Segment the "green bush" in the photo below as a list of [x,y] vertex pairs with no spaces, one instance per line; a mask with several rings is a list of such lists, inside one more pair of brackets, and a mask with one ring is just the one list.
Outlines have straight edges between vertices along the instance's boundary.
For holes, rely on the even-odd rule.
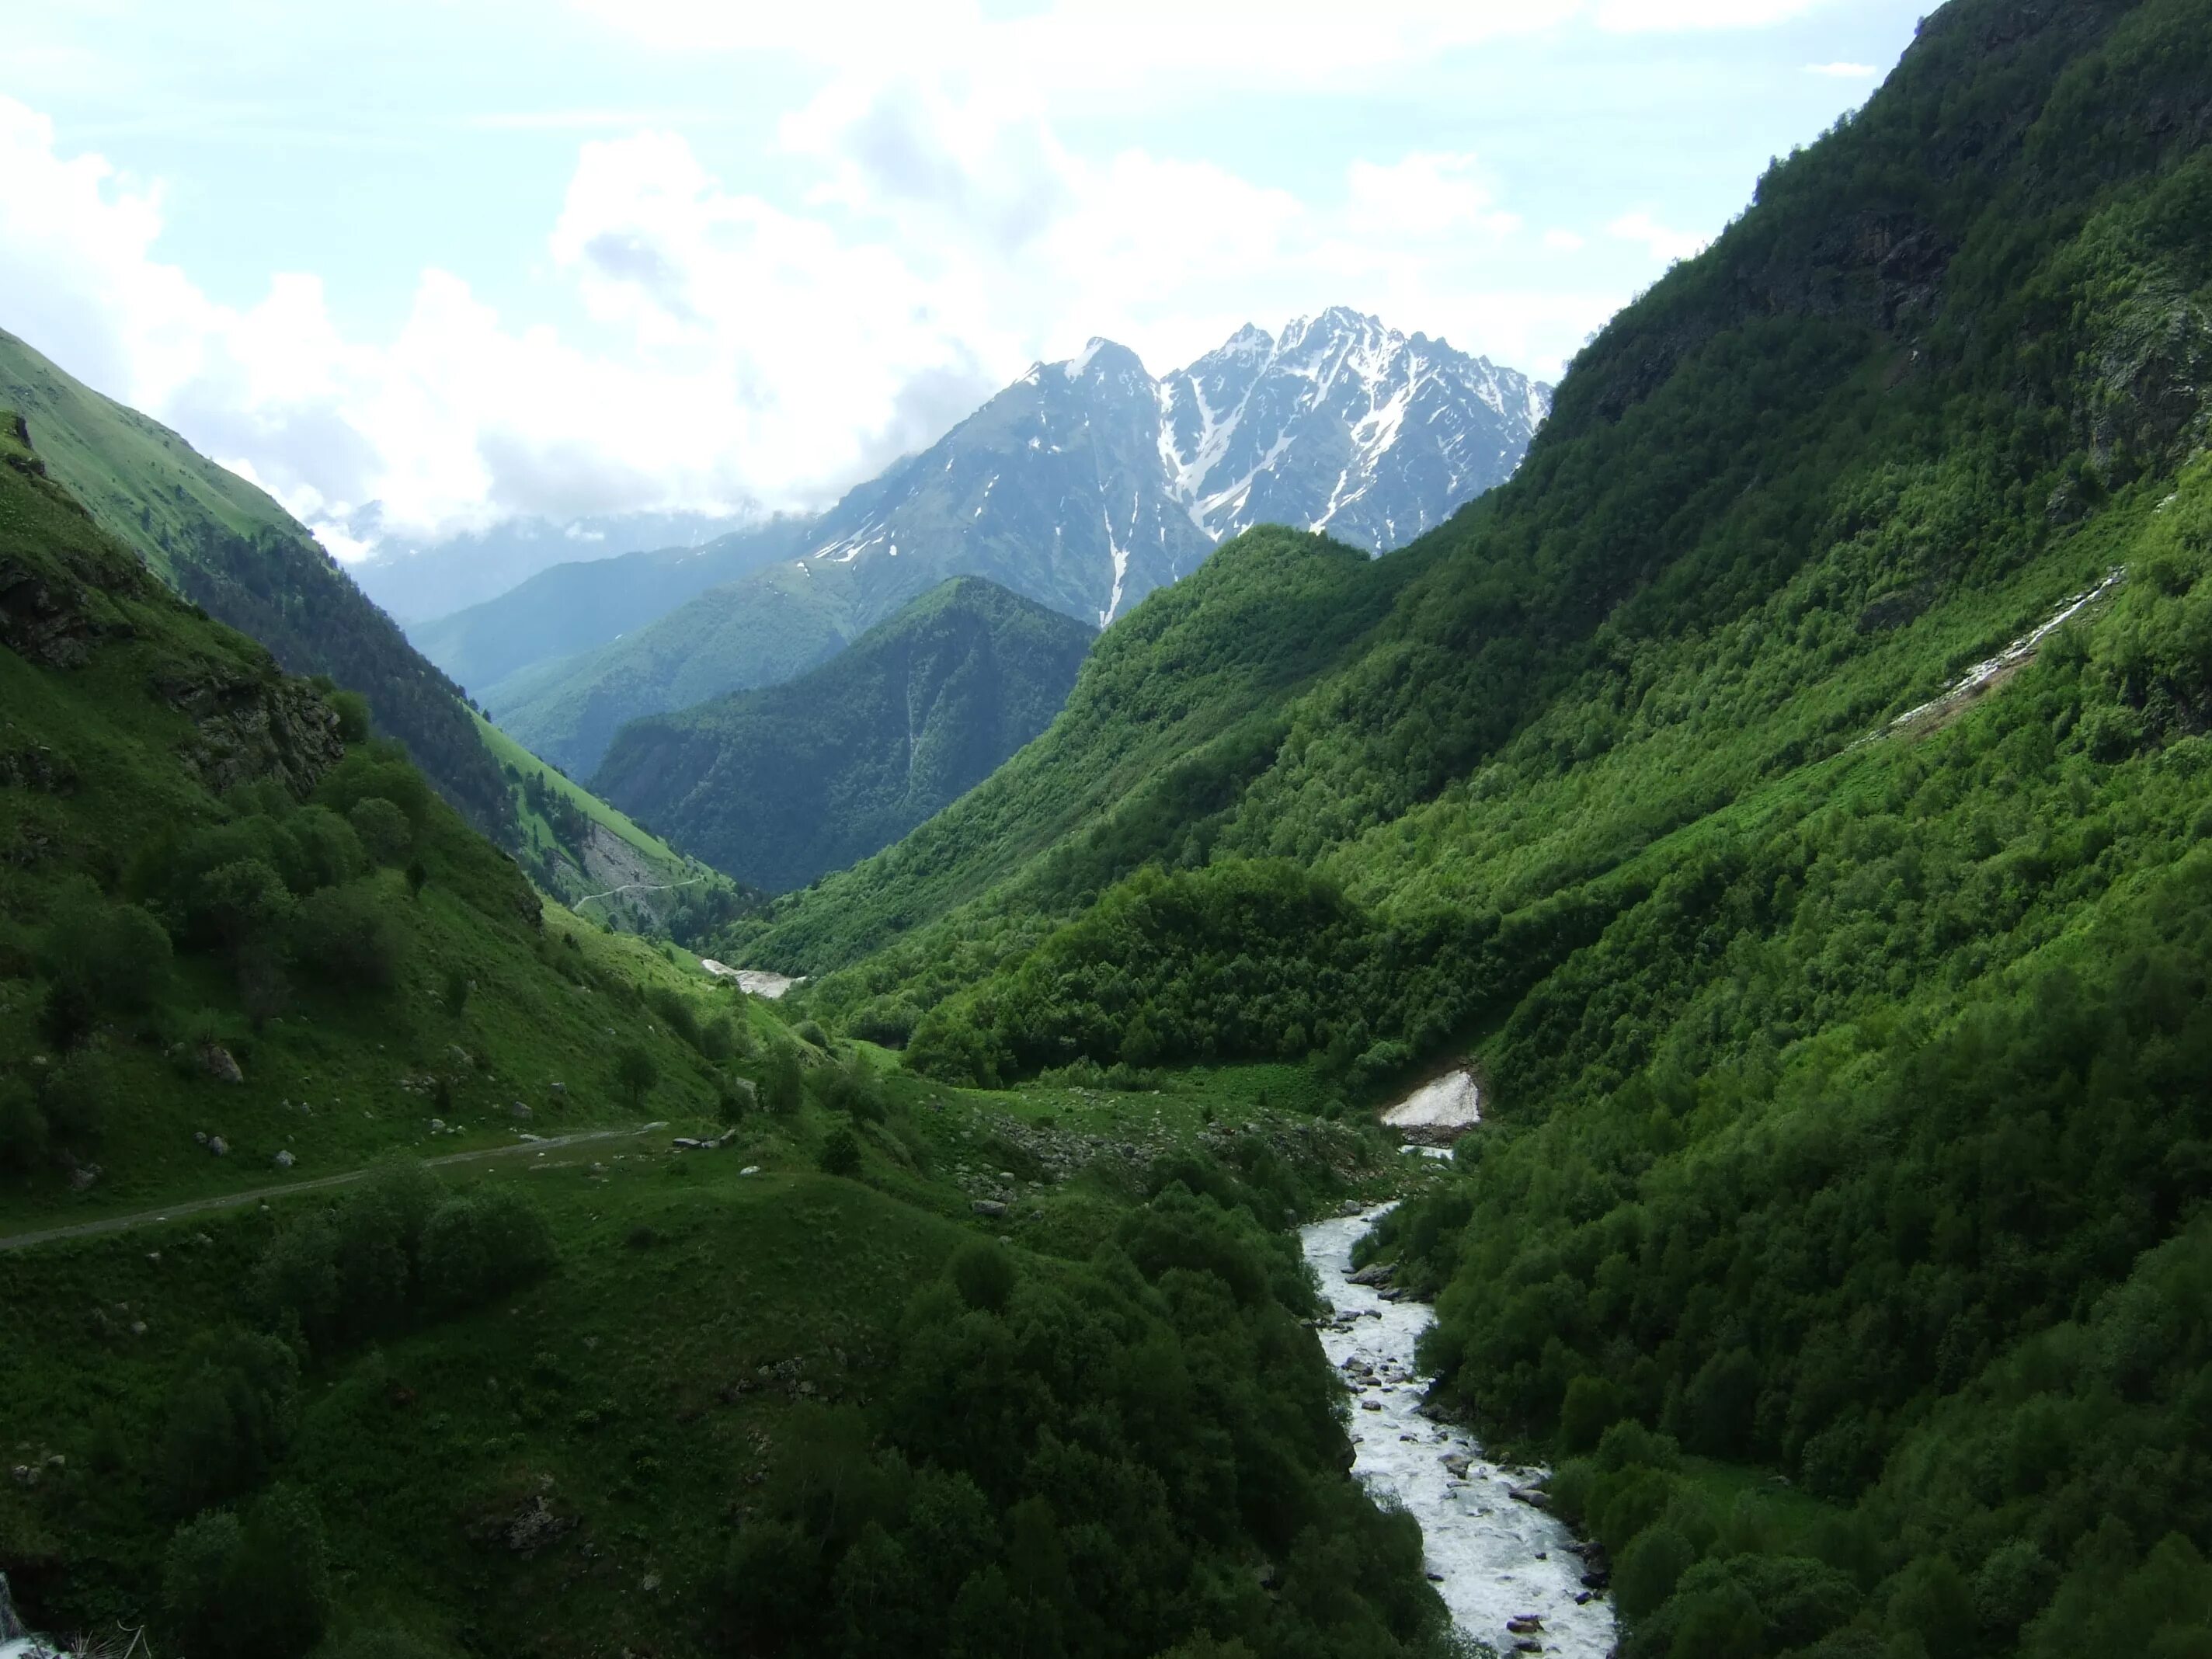
[[39,1103],[54,1138],[77,1147],[96,1143],[100,1137],[109,1103],[118,1091],[114,1065],[104,1053],[88,1048],[70,1053],[49,1071]]
[[1017,1277],[1009,1250],[999,1243],[977,1240],[964,1245],[954,1255],[948,1271],[964,1303],[970,1308],[990,1312],[1003,1311],[1014,1290]]
[[447,1201],[430,1215],[423,1229],[421,1250],[422,1283],[429,1306],[443,1313],[480,1305],[544,1275],[555,1263],[555,1249],[550,1232],[542,1215],[520,1196],[495,1188]]
[[659,1068],[648,1052],[641,1045],[630,1044],[624,1047],[617,1053],[614,1070],[615,1086],[635,1110],[641,1109],[646,1098],[659,1081]]
[[249,858],[216,866],[193,883],[188,902],[188,922],[196,939],[209,945],[234,949],[276,933],[291,919],[295,907],[292,893],[276,868],[260,858]]
[[331,987],[349,990],[379,991],[388,989],[398,980],[402,958],[403,936],[370,884],[358,884],[319,890],[299,905],[292,929],[294,952],[300,963]]
[[283,822],[280,869],[295,896],[303,896],[316,890],[350,880],[362,872],[368,861],[358,834],[346,819],[319,804],[301,807]]
[[366,856],[379,866],[398,866],[411,854],[416,830],[401,808],[385,797],[371,795],[356,801],[346,812],[346,818]]
[[319,1515],[306,1492],[280,1485],[267,1492],[241,1516],[228,1510],[214,1510],[178,1528],[162,1565],[162,1597],[172,1645],[191,1654],[231,1659],[301,1659],[322,1637],[331,1607],[328,1563]]
[[338,734],[342,742],[349,747],[368,742],[372,730],[370,705],[366,698],[357,692],[347,690],[327,692],[325,700],[337,716]]
[[826,1109],[848,1115],[858,1121],[881,1122],[888,1113],[882,1084],[865,1061],[856,1059],[817,1068],[810,1077],[818,1100]]
[[696,1050],[703,1050],[703,1035],[695,1011],[689,999],[671,987],[655,986],[647,993],[646,1005],[657,1015],[670,1031]]
[[787,1046],[781,1046],[770,1057],[761,1085],[762,1098],[769,1111],[781,1118],[796,1115],[804,1103],[805,1075],[797,1051]]
[[186,1515],[251,1491],[268,1477],[286,1452],[297,1418],[298,1361],[289,1347],[275,1338],[244,1332],[231,1332],[200,1341],[170,1402],[159,1452],[164,1487],[173,1510]]
[[106,1008],[138,1012],[152,1006],[167,982],[173,953],[168,934],[157,920],[141,906],[130,903],[111,904],[95,898],[58,904],[41,955],[42,966],[52,979],[80,987],[94,1004]]
[[41,1108],[28,1087],[12,1079],[0,1079],[0,1169],[25,1174],[43,1165],[50,1145],[50,1129]]
[[258,1264],[249,1285],[249,1299],[262,1318],[276,1328],[295,1328],[311,1346],[321,1351],[337,1348],[399,1328],[420,1300],[419,1259],[428,1216],[442,1200],[442,1190],[420,1165],[392,1164],[380,1169],[332,1206],[297,1217],[273,1239]]
[[862,1160],[860,1145],[850,1128],[841,1125],[832,1130],[824,1141],[818,1156],[819,1165],[825,1173],[843,1177],[854,1177],[860,1172]]

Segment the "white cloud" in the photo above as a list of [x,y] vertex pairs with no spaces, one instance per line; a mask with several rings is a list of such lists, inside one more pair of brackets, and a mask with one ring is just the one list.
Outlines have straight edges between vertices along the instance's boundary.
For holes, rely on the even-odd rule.
[[1835,0],[1370,0],[1351,27],[1339,0],[1060,0],[1012,16],[991,15],[972,0],[826,0],[803,8],[729,3],[727,0],[570,0],[574,10],[638,41],[669,52],[778,54],[855,76],[963,71],[977,84],[1025,85],[1051,94],[1055,101],[1099,94],[1120,107],[1190,91],[1261,88],[1281,92],[1386,83],[1406,66],[1450,52],[1580,25],[1613,33],[1674,33],[1765,27],[1803,15]]
[[651,131],[584,142],[546,246],[550,280],[577,302],[579,325],[520,327],[450,270],[422,270],[400,325],[374,339],[340,328],[316,276],[279,272],[251,307],[219,304],[157,253],[165,208],[158,185],[120,179],[99,155],[63,155],[44,118],[0,98],[0,291],[9,295],[9,325],[75,374],[167,421],[259,482],[348,555],[343,519],[374,500],[392,530],[434,536],[526,513],[560,517],[627,508],[816,504],[937,435],[1036,358],[1070,353],[1093,332],[1123,340],[1161,371],[1212,347],[1238,325],[1347,302],[1534,368],[1556,362],[1613,307],[1613,295],[1496,291],[1488,261],[1523,233],[1471,155],[1423,151],[1351,164],[1335,200],[1307,201],[1215,165],[1135,149],[1087,157],[1064,149],[1030,94],[969,94],[941,76],[842,80],[784,125],[785,164],[808,185],[784,206],[729,185],[677,134]]
[[1674,32],[1766,27],[1803,15],[1828,0],[1601,0],[1595,11],[1600,27],[1620,33]]
[[1580,234],[1561,228],[1556,228],[1545,230],[1542,240],[1546,247],[1558,252],[1571,252],[1579,251],[1586,246],[1586,240]]
[[1608,234],[1616,240],[1644,245],[1654,258],[1670,263],[1694,257],[1711,243],[1711,236],[1673,229],[1657,222],[1649,212],[1639,210],[1618,217],[1607,225]]
[[1875,66],[1851,62],[1837,62],[1805,65],[1805,73],[1829,78],[1869,80],[1878,78],[1881,71]]

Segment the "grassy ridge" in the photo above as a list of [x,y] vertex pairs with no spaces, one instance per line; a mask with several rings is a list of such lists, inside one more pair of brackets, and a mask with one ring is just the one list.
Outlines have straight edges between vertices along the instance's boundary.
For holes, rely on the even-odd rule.
[[450,800],[480,827],[497,836],[509,832],[507,793],[473,729],[457,688],[413,650],[396,625],[367,599],[306,531],[263,491],[199,454],[167,428],[78,383],[21,340],[0,331],[0,406],[21,412],[44,461],[107,532],[134,550],[161,579],[212,614],[258,640],[292,672],[325,674],[368,697],[381,728],[401,739]]

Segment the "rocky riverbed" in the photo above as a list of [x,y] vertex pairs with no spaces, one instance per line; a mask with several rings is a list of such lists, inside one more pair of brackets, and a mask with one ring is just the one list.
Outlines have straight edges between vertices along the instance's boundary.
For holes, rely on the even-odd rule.
[[1432,1316],[1427,1305],[1390,1294],[1386,1285],[1352,1283],[1352,1246],[1383,1212],[1380,1209],[1324,1220],[1301,1229],[1302,1247],[1334,1313],[1320,1328],[1324,1348],[1354,1391],[1355,1474],[1378,1496],[1393,1495],[1422,1525],[1428,1569],[1462,1630],[1499,1652],[1540,1652],[1603,1659],[1617,1639],[1610,1598],[1583,1583],[1591,1572],[1569,1529],[1541,1508],[1541,1469],[1506,1468],[1489,1459],[1472,1435],[1422,1413],[1425,1382],[1415,1373],[1415,1344]]

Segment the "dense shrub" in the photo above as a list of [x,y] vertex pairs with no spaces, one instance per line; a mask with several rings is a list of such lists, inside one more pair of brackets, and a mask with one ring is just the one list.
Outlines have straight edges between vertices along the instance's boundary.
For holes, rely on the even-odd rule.
[[354,832],[368,859],[382,866],[403,864],[412,852],[416,829],[400,806],[381,795],[368,795],[356,801],[346,811],[346,821]]
[[150,1006],[167,984],[173,952],[166,928],[143,908],[133,903],[113,904],[86,896],[58,904],[47,931],[40,963],[51,979],[80,987],[95,1006],[133,1012]]
[[639,1109],[659,1079],[659,1068],[648,1052],[639,1044],[625,1045],[617,1054],[614,1068],[615,1086],[634,1109]]
[[249,1298],[264,1319],[277,1328],[294,1328],[318,1351],[339,1347],[401,1328],[421,1301],[419,1259],[426,1223],[444,1198],[441,1188],[420,1166],[387,1165],[331,1206],[297,1217],[282,1230],[264,1253],[249,1284]]
[[823,1142],[818,1155],[818,1164],[824,1172],[836,1176],[849,1177],[857,1176],[861,1167],[861,1148],[851,1128],[841,1125],[831,1131]]
[[428,1306],[440,1312],[480,1305],[540,1277],[554,1265],[555,1249],[550,1232],[540,1212],[519,1195],[492,1188],[445,1202],[431,1213],[423,1229],[421,1245],[422,1277]]
[[[1405,1516],[1380,1513],[1339,1471],[1344,1442],[1325,1362],[1292,1311],[1270,1297],[1276,1258],[1297,1266],[1294,1243],[1176,1184],[1130,1224],[1130,1239],[1154,1238],[1153,1212],[1170,1227],[1218,1231],[1217,1249],[1144,1268],[1111,1243],[1086,1264],[1047,1263],[994,1241],[973,1243],[908,1305],[881,1413],[805,1403],[788,1413],[769,1478],[731,1546],[724,1606],[737,1650],[799,1654],[1040,1652],[1153,1656],[1206,1629],[1211,1654],[1443,1655],[1451,1650],[1440,1604],[1421,1577],[1419,1528]],[[1255,1548],[1276,1565],[1272,1593],[1243,1592]]]
[[788,1117],[797,1113],[804,1103],[805,1074],[797,1051],[788,1045],[779,1045],[770,1056],[759,1087],[763,1103],[770,1113],[781,1117]]
[[250,857],[211,867],[193,884],[188,901],[188,923],[196,939],[209,945],[235,949],[277,933],[289,920],[295,908],[293,895],[276,869],[263,859]]
[[0,1168],[16,1173],[28,1172],[44,1164],[50,1143],[50,1127],[35,1096],[27,1085],[14,1079],[0,1079]]
[[297,1418],[298,1362],[284,1343],[265,1335],[234,1331],[199,1341],[170,1401],[160,1449],[162,1483],[173,1510],[185,1515],[252,1491],[270,1474],[287,1449]]
[[365,883],[321,890],[299,905],[291,930],[295,957],[302,967],[334,988],[364,991],[386,991],[397,981],[401,969],[403,936],[374,885]]
[[319,1514],[307,1494],[295,1487],[274,1486],[241,1515],[216,1510],[179,1526],[166,1553],[161,1582],[166,1624],[176,1646],[191,1654],[221,1655],[225,1659],[301,1659],[322,1636],[331,1607],[329,1571]]

